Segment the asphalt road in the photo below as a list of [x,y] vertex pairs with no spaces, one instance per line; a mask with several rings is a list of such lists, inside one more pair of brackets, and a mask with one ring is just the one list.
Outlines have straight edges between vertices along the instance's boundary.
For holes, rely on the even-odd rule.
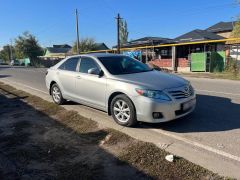
[[[223,159],[229,158],[232,160],[236,160],[237,163],[240,163],[240,81],[224,80],[197,78],[187,78],[193,85],[197,93],[197,106],[195,112],[190,116],[174,121],[168,123],[154,124],[143,124],[138,128],[144,131],[150,129],[156,132],[160,131],[164,134],[173,138],[184,141],[186,143],[191,143],[196,146],[206,148],[205,150],[218,153],[218,155],[223,156]],[[23,84],[29,87],[39,90],[43,92],[47,92],[44,80],[46,69],[23,68],[19,67],[15,68],[9,67],[0,67],[0,81],[2,79]]]

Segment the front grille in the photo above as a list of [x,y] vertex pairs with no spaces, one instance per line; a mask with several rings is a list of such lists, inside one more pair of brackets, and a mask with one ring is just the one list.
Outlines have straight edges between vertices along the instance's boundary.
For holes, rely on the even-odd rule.
[[174,98],[177,99],[182,99],[187,98],[193,95],[194,93],[194,91],[191,85],[190,86],[186,86],[182,88],[175,90],[171,90],[167,92]]

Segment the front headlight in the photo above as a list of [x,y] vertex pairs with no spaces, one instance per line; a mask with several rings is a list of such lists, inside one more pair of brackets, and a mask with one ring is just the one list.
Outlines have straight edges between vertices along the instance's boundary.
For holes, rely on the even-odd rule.
[[159,99],[167,101],[171,101],[171,99],[168,95],[161,91],[152,90],[140,89],[136,89],[136,91],[139,95],[155,99]]

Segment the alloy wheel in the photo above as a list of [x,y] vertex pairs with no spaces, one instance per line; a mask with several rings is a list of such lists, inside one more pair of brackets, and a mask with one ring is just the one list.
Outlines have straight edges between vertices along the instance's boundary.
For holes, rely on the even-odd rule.
[[117,100],[114,104],[113,111],[115,116],[117,120],[123,123],[126,123],[130,118],[130,109],[128,104],[123,100]]
[[52,95],[55,102],[59,102],[61,99],[61,94],[60,89],[56,86],[54,86],[52,91]]

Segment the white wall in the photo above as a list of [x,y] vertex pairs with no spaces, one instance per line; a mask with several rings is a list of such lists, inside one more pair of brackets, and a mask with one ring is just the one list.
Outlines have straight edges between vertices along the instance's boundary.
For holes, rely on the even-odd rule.
[[240,46],[236,47],[238,46],[231,46],[230,52],[230,56],[233,58],[237,58],[237,60],[240,60]]

